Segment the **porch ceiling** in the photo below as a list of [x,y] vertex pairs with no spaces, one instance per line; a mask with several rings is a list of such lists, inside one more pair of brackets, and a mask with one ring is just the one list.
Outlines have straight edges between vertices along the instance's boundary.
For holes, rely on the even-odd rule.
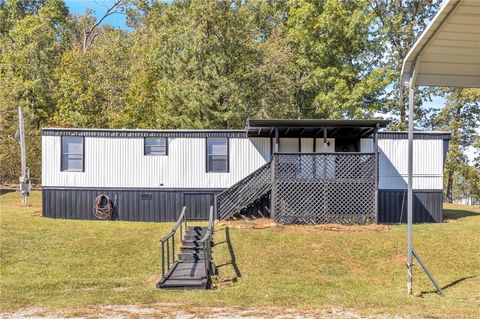
[[391,122],[388,120],[326,120],[308,119],[296,120],[281,119],[263,120],[249,119],[247,122],[247,137],[275,137],[275,129],[278,129],[279,137],[323,137],[325,129],[328,138],[366,138],[371,136],[376,128],[384,128]]

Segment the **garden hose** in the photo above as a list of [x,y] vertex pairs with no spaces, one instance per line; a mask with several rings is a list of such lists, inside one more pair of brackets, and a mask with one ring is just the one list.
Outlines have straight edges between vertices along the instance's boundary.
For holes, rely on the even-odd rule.
[[113,210],[113,207],[111,199],[105,194],[101,194],[96,197],[93,207],[93,212],[97,219],[104,220],[111,219]]

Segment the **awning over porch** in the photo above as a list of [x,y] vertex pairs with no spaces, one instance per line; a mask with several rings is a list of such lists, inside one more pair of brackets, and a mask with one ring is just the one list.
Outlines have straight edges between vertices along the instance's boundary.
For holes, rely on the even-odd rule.
[[278,135],[282,137],[325,137],[324,133],[329,138],[365,138],[369,137],[374,133],[375,129],[384,128],[391,122],[388,120],[373,119],[365,120],[334,120],[312,119],[247,119],[247,137],[275,137],[275,131],[278,130]]

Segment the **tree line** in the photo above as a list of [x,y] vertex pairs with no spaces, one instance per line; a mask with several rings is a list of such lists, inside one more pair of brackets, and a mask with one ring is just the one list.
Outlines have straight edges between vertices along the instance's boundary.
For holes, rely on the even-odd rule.
[[[117,0],[105,2],[105,11],[96,15],[90,10],[81,15],[71,14],[62,0],[0,0],[0,122],[1,138],[0,161],[2,183],[15,182],[19,174],[19,149],[15,137],[18,105],[25,110],[27,122],[28,162],[34,177],[40,178],[40,129],[45,126],[123,128],[241,128],[247,118],[369,118],[385,116],[394,120],[390,130],[401,130],[407,127],[407,106],[398,102],[398,80],[403,58],[440,6],[437,0],[401,1],[393,0],[176,0],[167,2],[151,0]],[[480,91],[475,89],[465,90],[444,88],[419,90],[415,116],[418,129],[439,129],[452,131],[453,135],[446,168],[447,199],[453,200],[454,191],[480,195],[479,165],[469,165],[464,152],[469,147],[480,148],[478,133]],[[431,98],[432,94],[442,94],[447,99],[445,108],[432,110],[421,107],[421,103]],[[128,29],[115,28],[102,22],[113,13],[126,15]]]

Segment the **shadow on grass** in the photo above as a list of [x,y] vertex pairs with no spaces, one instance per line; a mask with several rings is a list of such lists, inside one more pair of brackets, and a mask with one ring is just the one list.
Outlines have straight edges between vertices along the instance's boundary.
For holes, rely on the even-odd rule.
[[231,265],[235,273],[235,277],[227,281],[230,281],[235,282],[242,276],[240,271],[236,262],[236,259],[231,240],[230,233],[230,229],[227,225],[227,227],[225,227],[225,236],[226,240],[225,241],[227,244],[230,256],[230,260],[227,262],[217,266],[217,268],[225,267],[226,266]]
[[466,210],[456,209],[444,209],[443,216],[444,220],[446,219],[450,219],[454,220],[467,217],[475,216],[479,216],[480,214],[480,213],[475,212]]
[[[458,284],[466,280],[477,277],[477,275],[473,275],[469,276],[463,277],[462,278],[455,280],[448,284],[442,287],[441,286],[442,290],[445,290]],[[437,290],[431,290],[427,291],[422,291],[422,294],[426,294],[437,293]]]
[[13,192],[17,192],[16,191],[15,189],[8,189],[0,188],[0,195],[2,195]]

